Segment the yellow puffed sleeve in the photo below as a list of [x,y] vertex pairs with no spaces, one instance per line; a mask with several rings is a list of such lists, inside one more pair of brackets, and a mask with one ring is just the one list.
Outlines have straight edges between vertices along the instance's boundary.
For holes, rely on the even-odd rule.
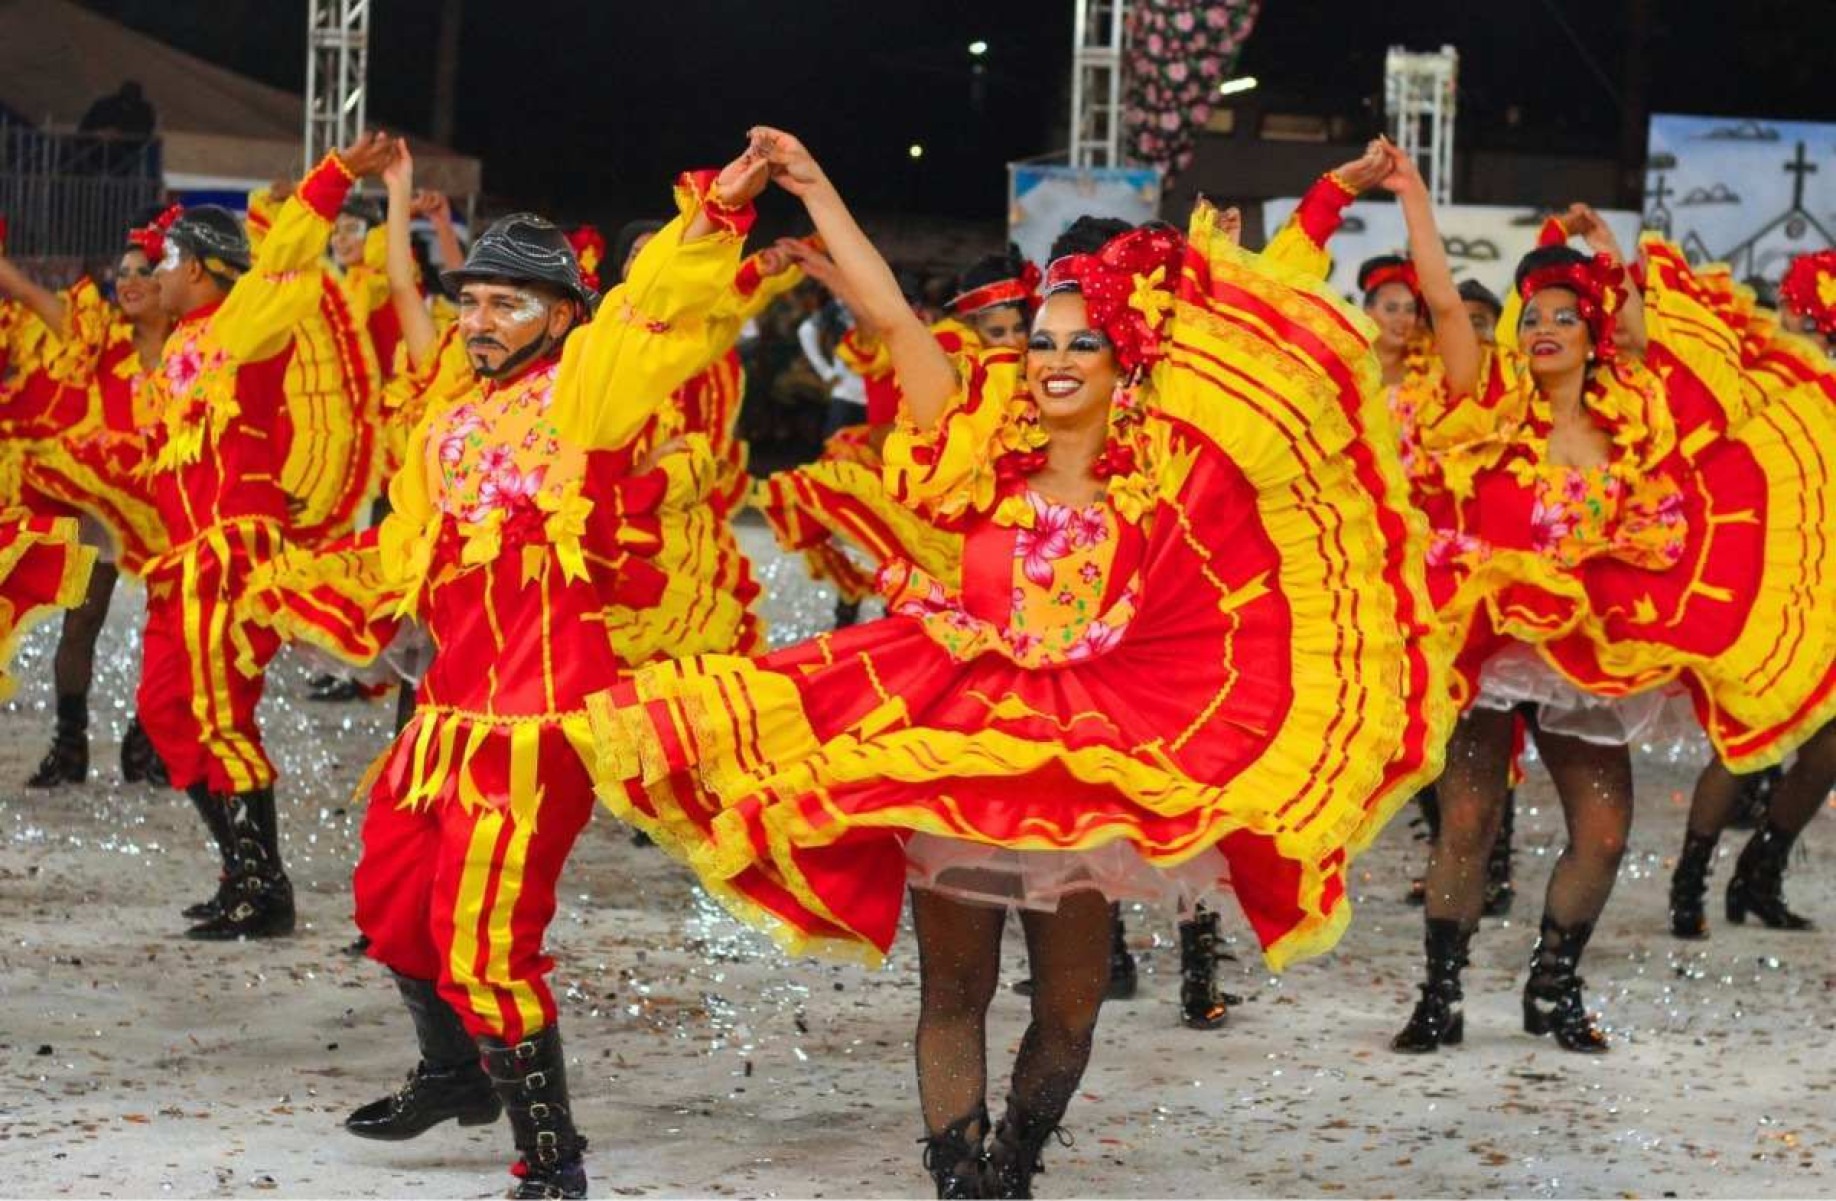
[[352,181],[335,155],[328,155],[281,207],[255,255],[251,269],[235,282],[222,306],[210,317],[210,337],[237,361],[252,362],[268,358],[284,349],[294,336],[294,327],[316,310],[323,284],[321,259],[328,244],[333,221]]
[[626,281],[607,294],[590,324],[569,336],[556,381],[552,413],[563,437],[584,449],[615,449],[626,444],[680,385],[706,366],[722,350],[713,348],[709,316],[732,286],[744,238],[724,228],[687,243],[682,236],[700,210],[701,199],[690,187],[677,190],[679,215],[647,243],[638,256]]

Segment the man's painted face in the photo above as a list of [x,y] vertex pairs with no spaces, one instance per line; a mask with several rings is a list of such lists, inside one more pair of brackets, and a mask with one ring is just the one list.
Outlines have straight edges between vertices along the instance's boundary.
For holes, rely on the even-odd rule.
[[469,282],[461,287],[459,302],[459,326],[475,371],[487,378],[497,378],[510,373],[535,357],[549,340],[565,332],[565,323],[556,331],[561,302],[528,286]]

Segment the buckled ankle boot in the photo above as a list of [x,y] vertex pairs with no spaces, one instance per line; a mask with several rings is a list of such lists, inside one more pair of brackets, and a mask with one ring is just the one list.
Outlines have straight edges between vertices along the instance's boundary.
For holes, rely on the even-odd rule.
[[488,1125],[498,1120],[503,1106],[481,1062],[478,1047],[451,1006],[439,995],[435,983],[394,973],[397,986],[412,1020],[421,1057],[401,1088],[385,1097],[355,1109],[345,1120],[346,1130],[360,1137],[385,1141],[408,1141],[444,1121],[456,1120],[460,1126]]
[[988,1150],[989,1172],[993,1189],[988,1195],[999,1198],[1030,1199],[1033,1176],[1043,1172],[1042,1151],[1046,1143],[1056,1135],[1063,1146],[1073,1146],[1070,1136],[1057,1124],[1062,1112],[1054,1116],[1028,1112],[1014,1097],[1009,1096],[1003,1119],[996,1125]]
[[131,717],[122,739],[120,750],[120,769],[124,783],[149,783],[162,787],[170,784],[169,776],[143,726],[136,717]]
[[86,782],[89,766],[89,748],[88,735],[89,719],[87,693],[58,695],[56,702],[54,735],[51,746],[35,771],[26,782],[26,787],[34,789],[51,789],[67,784],[81,784]]
[[513,1045],[488,1036],[477,1040],[489,1078],[508,1115],[521,1159],[511,1169],[519,1181],[509,1196],[516,1198],[584,1198],[588,1189],[583,1156],[587,1143],[572,1123],[561,1039],[553,1024]]
[[1540,936],[1532,951],[1530,971],[1523,999],[1525,1032],[1535,1035],[1551,1034],[1562,1048],[1581,1053],[1598,1054],[1609,1050],[1609,1041],[1585,1008],[1581,997],[1585,982],[1578,974],[1578,962],[1594,930],[1591,922],[1568,927],[1560,926],[1545,914],[1541,924]]
[[1181,951],[1181,1021],[1189,1028],[1207,1030],[1219,1028],[1226,1024],[1230,1005],[1241,1003],[1241,998],[1218,990],[1216,986],[1216,964],[1225,955],[1219,951],[1219,919],[1217,914],[1201,905],[1196,908],[1193,916],[1179,923]]
[[1796,833],[1788,833],[1768,820],[1749,840],[1738,857],[1726,894],[1726,916],[1731,923],[1742,924],[1749,911],[1770,928],[1796,931],[1814,929],[1814,923],[1788,909],[1782,890],[1784,873],[1790,851],[1797,838]]
[[978,1104],[974,1110],[951,1123],[943,1131],[917,1140],[925,1147],[922,1156],[923,1165],[932,1177],[939,1200],[989,1197],[989,1169],[984,1143],[989,1132],[990,1120],[985,1105]]
[[208,785],[201,782],[189,787],[186,792],[217,846],[221,863],[217,890],[211,897],[187,906],[181,912],[181,916],[195,923],[218,916],[230,903],[231,857],[234,838],[230,828],[227,808],[209,792]]
[[1736,807],[1727,824],[1727,828],[1747,830],[1757,829],[1764,825],[1769,811],[1772,795],[1783,774],[1783,769],[1777,765],[1739,777],[1740,792]]
[[1669,921],[1673,936],[1684,939],[1702,939],[1708,936],[1705,909],[1707,882],[1719,836],[1699,834],[1686,829],[1686,836],[1671,879],[1669,897]]
[[1421,996],[1406,1026],[1392,1039],[1391,1048],[1395,1051],[1414,1054],[1431,1052],[1443,1045],[1458,1045],[1464,1040],[1463,1012],[1460,1007],[1463,997],[1460,974],[1468,962],[1468,953],[1473,931],[1456,920],[1428,918],[1425,923],[1424,939],[1426,980],[1420,987]]
[[280,863],[274,794],[269,788],[213,799],[225,806],[231,836],[229,893],[220,912],[185,931],[188,938],[213,941],[286,936],[293,932],[296,919],[291,885]]
[[1489,917],[1507,917],[1513,905],[1515,893],[1513,882],[1513,845],[1515,818],[1515,796],[1513,790],[1507,792],[1501,823],[1488,860],[1482,915]]

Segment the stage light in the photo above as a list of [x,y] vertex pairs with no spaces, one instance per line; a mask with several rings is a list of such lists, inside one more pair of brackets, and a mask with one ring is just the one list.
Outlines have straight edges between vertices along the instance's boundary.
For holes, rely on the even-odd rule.
[[970,56],[979,58],[986,55],[989,49],[989,44],[983,40],[976,40],[969,44],[968,49]]
[[1258,86],[1258,80],[1252,76],[1245,76],[1227,80],[1220,84],[1218,90],[1220,95],[1231,95],[1243,93],[1253,90]]
[[922,144],[913,143],[908,149],[909,157],[915,160],[923,157],[925,150]]

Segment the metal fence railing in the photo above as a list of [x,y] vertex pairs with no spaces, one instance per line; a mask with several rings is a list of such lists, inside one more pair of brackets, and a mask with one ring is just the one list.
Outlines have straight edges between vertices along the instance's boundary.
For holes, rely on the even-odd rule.
[[112,257],[122,248],[124,230],[164,197],[159,140],[128,139],[98,135],[54,133],[14,123],[0,122],[0,211],[8,222],[7,254],[20,259],[74,258],[83,260]]

